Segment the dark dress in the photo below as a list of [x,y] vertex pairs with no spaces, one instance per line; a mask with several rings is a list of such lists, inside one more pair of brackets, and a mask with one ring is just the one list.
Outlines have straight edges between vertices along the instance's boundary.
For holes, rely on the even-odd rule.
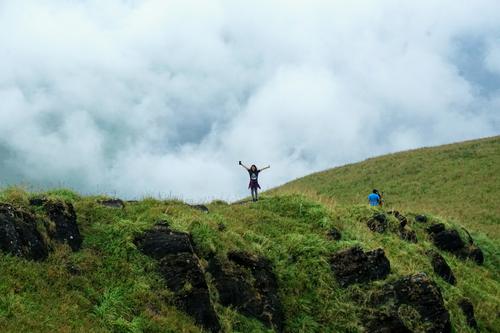
[[250,178],[250,180],[248,188],[252,189],[256,189],[256,188],[260,189],[261,188],[258,182],[258,176],[261,170],[251,171],[253,170],[248,170]]

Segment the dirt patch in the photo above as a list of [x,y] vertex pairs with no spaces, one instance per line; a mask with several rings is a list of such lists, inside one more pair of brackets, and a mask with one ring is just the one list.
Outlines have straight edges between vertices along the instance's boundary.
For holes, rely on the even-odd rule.
[[265,258],[254,256],[245,252],[229,252],[226,260],[221,260],[214,257],[210,259],[209,270],[214,279],[219,295],[219,300],[222,305],[235,307],[238,311],[247,316],[257,318],[267,326],[274,329],[279,332],[283,331],[284,321],[284,317],[281,302],[278,295],[278,285],[277,280],[272,268],[271,262]]
[[371,251],[365,252],[359,247],[355,247],[340,251],[334,254],[330,260],[331,268],[338,282],[343,288],[355,283],[360,283],[383,279],[390,273],[390,263],[382,249],[378,249]]
[[[418,273],[413,275],[407,276],[385,285],[371,295],[370,300],[371,305],[386,310],[385,314],[379,313],[373,313],[366,318],[366,327],[371,332],[400,332],[393,327],[395,327],[404,332],[412,331],[416,330],[431,333],[451,333],[451,325],[449,313],[445,307],[441,293],[437,285],[424,273]],[[414,311],[416,315],[410,318],[405,315]],[[378,315],[384,316],[389,319],[383,320],[379,320]],[[398,327],[402,323],[403,327]]]

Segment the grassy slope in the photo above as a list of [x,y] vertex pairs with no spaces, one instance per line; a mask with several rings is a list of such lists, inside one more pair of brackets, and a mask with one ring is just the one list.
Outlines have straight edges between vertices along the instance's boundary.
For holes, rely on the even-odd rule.
[[298,179],[271,191],[271,193],[288,193],[292,192],[307,193],[317,196],[330,198],[341,204],[356,204],[365,203],[367,196],[373,188],[383,190],[388,207],[419,212],[429,212],[462,223],[474,233],[483,233],[497,241],[500,237],[500,136],[429,148],[420,149],[387,155],[317,173]]
[[[260,202],[237,205],[215,202],[209,205],[210,213],[204,214],[178,201],[160,201],[149,199],[129,205],[123,210],[103,207],[96,203],[96,197],[81,197],[66,191],[55,191],[48,196],[74,201],[84,239],[83,250],[73,254],[64,246],[58,246],[47,262],[38,263],[0,254],[0,332],[200,332],[191,319],[175,309],[172,303],[172,296],[165,288],[155,270],[155,263],[136,249],[132,239],[160,219],[167,219],[175,229],[191,232],[194,240],[203,253],[215,252],[221,254],[234,249],[245,250],[268,257],[274,263],[286,316],[286,332],[356,332],[361,330],[360,312],[363,308],[362,301],[370,288],[383,282],[340,288],[332,276],[328,262],[332,252],[358,244],[367,250],[383,246],[391,263],[390,281],[406,274],[425,271],[435,279],[441,288],[455,328],[457,332],[471,332],[456,304],[461,297],[469,297],[475,305],[479,325],[485,331],[497,331],[500,323],[496,315],[500,310],[500,287],[498,265],[492,259],[495,250],[491,242],[479,243],[486,255],[486,264],[481,267],[442,253],[456,274],[458,282],[456,286],[450,286],[434,274],[424,252],[432,246],[426,238],[423,226],[411,225],[417,232],[420,242],[415,245],[401,241],[394,233],[376,234],[369,231],[363,222],[375,211],[365,205],[345,207],[321,203],[298,195],[264,196]],[[217,310],[226,332],[266,332],[259,322],[240,315],[231,309],[217,305]],[[0,200],[26,206],[29,193],[11,189],[0,194]],[[343,230],[343,239],[338,242],[328,241],[326,233],[332,225]],[[391,218],[391,229],[396,228],[397,222]],[[225,231],[219,231],[219,224],[226,225]]]
[[[268,257],[274,263],[286,316],[286,332],[356,332],[362,329],[361,315],[363,300],[371,288],[384,282],[340,288],[331,273],[327,259],[333,252],[358,244],[366,250],[383,247],[391,263],[391,274],[387,280],[421,271],[427,272],[440,286],[456,332],[471,332],[457,304],[461,296],[472,299],[481,331],[500,332],[500,270],[498,232],[499,207],[496,199],[500,193],[499,178],[500,138],[488,139],[391,155],[313,175],[296,181],[263,196],[260,202],[237,205],[215,202],[209,205],[210,213],[204,214],[180,202],[148,199],[129,205],[123,210],[103,207],[96,203],[98,197],[81,197],[69,191],[55,191],[44,194],[53,198],[73,201],[84,238],[83,249],[74,254],[65,246],[57,246],[46,262],[38,263],[0,254],[0,332],[200,332],[189,317],[178,311],[172,303],[172,294],[167,290],[155,270],[155,262],[138,251],[132,242],[133,238],[162,218],[168,220],[174,228],[192,233],[194,240],[203,253],[215,252],[221,255],[233,249],[245,250]],[[451,226],[466,225],[485,254],[484,266],[461,260],[441,251],[457,277],[457,286],[451,286],[434,274],[424,251],[433,248],[423,230],[424,226],[413,223],[411,218],[414,213],[428,213],[434,222],[444,222]],[[364,203],[367,190],[375,186],[384,189],[389,206],[397,208],[410,218],[410,225],[417,233],[420,242],[413,244],[402,241],[393,233],[373,234],[363,222],[376,211]],[[266,332],[261,323],[240,315],[232,309],[215,305],[226,332]],[[18,189],[9,189],[0,193],[0,201],[26,207],[31,194]],[[325,234],[333,225],[344,233],[341,242],[329,241]],[[396,229],[397,221],[391,217],[391,229]],[[225,231],[219,231],[219,224],[226,225]],[[408,326],[414,325],[409,318]]]

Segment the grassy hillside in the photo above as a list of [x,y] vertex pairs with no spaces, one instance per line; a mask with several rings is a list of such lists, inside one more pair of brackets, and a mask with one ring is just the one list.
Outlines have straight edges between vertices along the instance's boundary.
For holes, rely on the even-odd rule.
[[402,152],[369,159],[360,163],[352,164],[317,173],[298,179],[271,191],[273,193],[303,193],[332,199],[339,204],[356,204],[365,203],[367,196],[374,187],[383,191],[388,207],[413,211],[426,211],[458,222],[467,226],[472,232],[485,234],[496,240],[500,239],[500,136],[435,147]]
[[[35,196],[74,203],[84,241],[81,251],[73,252],[65,245],[52,244],[53,250],[46,261],[37,262],[0,253],[0,332],[202,332],[192,319],[176,307],[173,296],[156,270],[157,262],[141,253],[134,242],[134,238],[153,226],[159,220],[168,221],[175,230],[190,232],[202,264],[206,270],[208,257],[215,254],[221,256],[232,250],[242,250],[269,258],[274,267],[285,318],[284,332],[362,332],[364,313],[372,311],[366,300],[373,289],[407,274],[425,272],[437,283],[442,292],[455,332],[473,332],[457,304],[462,297],[468,297],[475,306],[478,325],[484,331],[493,332],[499,329],[500,293],[498,244],[485,236],[476,241],[484,252],[486,260],[483,266],[442,252],[459,282],[453,287],[435,274],[425,253],[433,247],[424,230],[425,226],[413,222],[410,212],[407,217],[420,242],[414,244],[403,241],[394,232],[372,233],[364,222],[377,211],[364,205],[344,207],[320,203],[300,195],[265,196],[257,203],[230,205],[224,202],[214,202],[208,205],[208,214],[177,201],[161,201],[150,199],[126,204],[125,209],[105,207],[98,203],[99,197],[82,197],[68,191],[31,194],[18,189],[8,189],[0,195],[1,200],[40,215],[38,208],[31,208],[28,199]],[[329,263],[332,253],[359,244],[365,251],[382,247],[391,263],[391,274],[384,280],[341,287],[333,276]],[[218,302],[214,282],[207,273],[210,288],[221,324],[225,332],[272,332],[260,322]],[[342,231],[341,241],[332,241],[326,235],[333,226]],[[425,331],[408,317],[406,324],[416,332]],[[431,222],[443,222],[453,227],[453,221],[431,216]],[[397,221],[390,215],[389,230],[396,229]]]
[[[225,306],[217,279],[210,267],[213,259],[222,260],[232,251],[243,251],[269,260],[276,278],[278,295],[282,305],[284,332],[364,332],[368,318],[392,311],[391,305],[374,305],[373,299],[383,287],[408,275],[423,272],[438,285],[451,320],[452,332],[474,332],[458,304],[466,297],[474,306],[480,332],[500,332],[500,298],[499,185],[500,137],[390,155],[308,176],[263,195],[260,201],[234,204],[218,201],[206,205],[208,212],[175,200],[146,199],[115,208],[101,204],[102,197],[84,197],[67,190],[56,190],[44,193],[30,193],[18,188],[7,188],[0,194],[0,246],[10,247],[9,238],[15,231],[7,225],[14,209],[22,219],[31,217],[50,250],[46,260],[35,261],[0,251],[0,332],[204,332],[194,319],[179,307],[179,295],[189,295],[196,286],[185,282],[180,291],[167,288],[164,272],[176,268],[145,255],[135,240],[161,220],[175,231],[188,233],[223,332],[274,332],[271,328],[236,306]],[[342,286],[334,274],[331,262],[335,253],[358,245],[365,251],[382,248],[390,263],[390,274],[373,281]],[[49,237],[55,226],[44,207],[33,203],[32,198],[42,198],[50,203],[64,202],[74,207],[83,242],[79,251],[74,251],[66,244],[60,244]],[[437,248],[426,229],[434,223],[443,223],[448,230],[455,229],[463,240],[469,237],[461,227],[467,228],[485,256],[483,266]],[[400,304],[397,308],[397,317],[413,332],[429,332],[429,327],[414,305]],[[456,284],[452,285],[434,272],[429,255],[430,250],[440,253],[455,274]],[[374,186],[386,193],[387,208],[368,208],[365,197]],[[416,244],[401,238],[400,220],[388,213],[389,209],[396,209],[405,215],[408,223],[404,230],[415,232]],[[367,225],[371,217],[380,213],[386,214],[388,225],[384,232],[372,232]],[[247,285],[257,285],[258,275],[234,273]],[[328,236],[334,227],[342,233],[339,241]],[[416,214],[425,214],[429,220],[425,223],[416,222]],[[22,221],[15,226],[18,232],[27,233]]]

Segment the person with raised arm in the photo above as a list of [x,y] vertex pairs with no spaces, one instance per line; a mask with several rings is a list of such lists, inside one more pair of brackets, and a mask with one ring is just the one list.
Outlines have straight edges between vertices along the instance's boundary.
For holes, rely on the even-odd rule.
[[252,199],[254,202],[259,200],[258,199],[258,189],[260,189],[261,188],[258,182],[258,176],[260,172],[266,169],[270,168],[270,166],[269,165],[261,169],[257,169],[256,165],[252,165],[250,168],[246,166],[240,161],[239,160],[239,164],[247,170],[249,174],[250,180],[248,188],[251,190]]

